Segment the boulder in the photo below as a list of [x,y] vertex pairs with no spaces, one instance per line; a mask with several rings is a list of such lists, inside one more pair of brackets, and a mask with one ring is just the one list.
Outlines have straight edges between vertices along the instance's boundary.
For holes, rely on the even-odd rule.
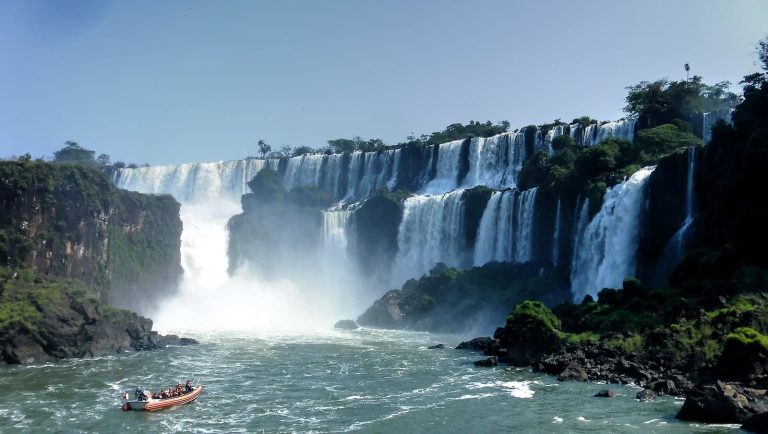
[[558,381],[579,381],[584,382],[589,380],[588,374],[586,372],[580,365],[576,364],[571,364],[562,372],[558,376]]
[[429,346],[428,349],[444,349],[445,347],[445,345],[443,344],[437,344],[435,345]]
[[357,323],[353,320],[349,319],[344,319],[346,320],[340,320],[334,324],[334,328],[346,330],[357,330],[359,327]]
[[694,389],[688,394],[682,407],[675,417],[681,420],[726,424],[735,423],[743,423],[753,416],[768,410],[765,406],[754,400],[750,400],[740,387],[718,381],[713,385],[709,385]]
[[401,329],[405,326],[404,321],[404,313],[402,309],[404,303],[401,290],[391,290],[386,293],[370,307],[357,319],[357,323],[363,326],[374,327],[388,329]]
[[499,354],[500,361],[518,366],[528,366],[537,362],[544,356],[562,349],[562,341],[558,332],[561,325],[559,320],[548,308],[538,301],[524,301],[516,306],[514,310],[507,318],[506,326],[501,330],[497,330],[494,336],[499,338],[499,345],[504,351]]
[[614,390],[610,389],[604,389],[595,394],[594,397],[607,398],[612,398],[616,397],[616,393]]
[[650,389],[644,389],[637,393],[636,398],[637,399],[642,402],[643,401],[649,401],[654,399],[657,397],[657,393]]
[[652,383],[649,385],[651,389],[658,394],[661,395],[677,396],[679,393],[674,381],[670,380],[661,380]]
[[745,431],[754,433],[763,434],[768,434],[768,412],[764,412],[754,415],[749,418],[742,424],[741,429]]
[[497,366],[498,363],[496,357],[491,356],[485,359],[479,360],[474,362],[475,367],[476,366],[483,367],[492,367]]
[[493,346],[497,341],[489,337],[480,337],[469,340],[469,341],[461,342],[455,349],[463,349],[479,351],[485,351],[493,347]]

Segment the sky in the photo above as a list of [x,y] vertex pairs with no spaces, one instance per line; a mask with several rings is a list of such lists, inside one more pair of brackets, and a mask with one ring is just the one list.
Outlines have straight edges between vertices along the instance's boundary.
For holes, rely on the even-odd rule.
[[768,2],[764,0],[537,1],[363,0],[208,1],[0,0],[0,158],[29,152],[34,157],[49,157],[68,140],[126,162],[158,164],[239,159],[256,153],[259,138],[274,146],[323,146],[329,139],[354,137],[379,138],[392,145],[413,134],[431,133],[455,122],[508,120],[513,128],[587,115],[606,121],[623,117],[625,87],[644,80],[685,78],[684,62],[708,84],[726,80],[736,83],[746,74],[757,71],[755,44],[768,34]]

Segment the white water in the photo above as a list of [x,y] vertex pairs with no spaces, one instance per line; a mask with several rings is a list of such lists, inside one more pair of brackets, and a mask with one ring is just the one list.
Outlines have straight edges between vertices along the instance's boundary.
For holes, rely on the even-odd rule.
[[418,277],[427,272],[438,262],[442,262],[449,266],[460,267],[464,265],[466,252],[464,240],[463,218],[464,202],[462,198],[464,190],[456,190],[444,195],[435,196],[425,195],[413,196],[405,200],[403,218],[398,230],[398,251],[395,261],[393,282],[400,283],[410,278]]
[[482,185],[498,189],[515,187],[519,173],[525,160],[524,133],[505,133],[487,138],[473,138],[470,143],[469,156],[469,171],[463,183],[463,187],[471,187]]
[[571,124],[569,133],[576,143],[583,146],[591,146],[597,144],[606,139],[612,137],[629,141],[633,141],[636,124],[637,120],[633,118],[628,118],[616,121],[606,122],[599,124],[591,124],[584,128],[579,124]]
[[559,262],[560,241],[561,223],[561,202],[559,198],[557,203],[555,219],[553,232],[552,255],[552,265],[557,266]]
[[639,239],[640,217],[645,196],[645,184],[655,167],[648,167],[640,170],[623,183],[608,189],[605,195],[601,209],[587,226],[575,251],[574,266],[571,271],[571,287],[575,301],[579,302],[588,294],[595,297],[601,288],[620,288],[625,277],[634,277],[636,262],[636,252]]
[[420,193],[426,194],[442,194],[452,190],[457,187],[462,140],[457,140],[438,145],[436,172],[434,179],[430,180]]
[[[228,235],[226,227],[229,218],[240,212],[239,196],[248,190],[247,182],[263,167],[276,160],[243,160],[230,162],[190,164],[120,170],[115,179],[119,187],[146,193],[164,193],[172,195],[181,202],[181,217],[184,227],[181,239],[181,253],[184,276],[177,296],[164,303],[152,316],[160,330],[179,329],[220,330],[298,330],[316,326],[326,326],[341,317],[359,309],[360,301],[349,299],[347,280],[335,279],[340,275],[345,275],[343,267],[337,267],[341,262],[333,262],[334,273],[315,276],[317,284],[310,287],[296,282],[308,280],[298,269],[296,279],[267,281],[247,269],[237,270],[234,276],[228,275]],[[328,248],[336,253],[327,257],[342,260],[346,244],[344,232],[339,227],[345,223],[345,211],[330,214],[328,240],[331,244]],[[303,157],[299,163],[314,165],[318,159]],[[193,316],[185,312],[203,312]]]
[[511,190],[493,193],[482,216],[475,245],[473,262],[476,267],[492,261],[524,263],[533,259],[533,230],[535,200],[537,189],[533,188],[522,192]]

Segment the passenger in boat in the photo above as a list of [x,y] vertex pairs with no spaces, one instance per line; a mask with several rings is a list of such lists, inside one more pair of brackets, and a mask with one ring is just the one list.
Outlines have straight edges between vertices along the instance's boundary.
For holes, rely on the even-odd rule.
[[185,390],[187,393],[192,391],[191,380],[187,380],[185,386]]
[[177,383],[176,390],[177,395],[181,395],[183,390],[183,385],[182,387],[181,383]]

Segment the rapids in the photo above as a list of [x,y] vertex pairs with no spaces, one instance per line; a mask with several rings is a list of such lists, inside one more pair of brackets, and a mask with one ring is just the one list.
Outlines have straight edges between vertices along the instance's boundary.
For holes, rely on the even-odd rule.
[[[652,402],[638,402],[634,397],[639,388],[610,385],[620,395],[612,399],[591,398],[607,385],[556,381],[554,377],[530,373],[529,369],[476,368],[471,363],[481,357],[480,353],[448,349],[430,350],[425,347],[437,343],[455,346],[460,337],[420,333],[368,330],[345,332],[325,328],[287,333],[178,331],[201,340],[201,346],[172,348],[161,351],[123,354],[93,359],[75,359],[40,365],[3,367],[0,373],[0,432],[89,432],[110,433],[143,432],[367,432],[387,433],[550,432],[598,431],[609,432],[737,432],[737,426],[707,426],[679,422],[673,418],[683,401],[666,397]],[[121,412],[121,392],[142,385],[152,390],[194,377],[207,387],[197,402],[153,413]],[[176,314],[194,316],[206,314],[204,308]]]

